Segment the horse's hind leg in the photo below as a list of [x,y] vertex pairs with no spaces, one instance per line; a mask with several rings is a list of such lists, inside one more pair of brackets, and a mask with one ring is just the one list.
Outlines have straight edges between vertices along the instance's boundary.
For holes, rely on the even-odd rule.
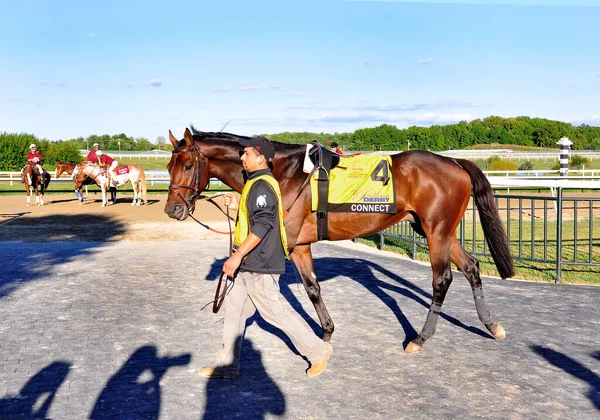
[[505,330],[502,325],[492,320],[491,314],[487,307],[483,293],[479,267],[479,262],[473,257],[465,251],[456,238],[454,238],[451,245],[451,260],[465,276],[470,283],[479,319],[496,338],[501,339],[505,339]]
[[313,304],[323,329],[323,341],[330,342],[334,329],[334,325],[322,299],[320,291],[320,286],[317,280],[313,258],[311,252],[310,245],[302,245],[295,247],[291,257],[292,261],[297,269],[301,278],[310,300]]
[[449,287],[452,281],[452,275],[450,263],[450,247],[449,238],[437,239],[428,236],[431,263],[433,272],[433,297],[427,317],[421,333],[407,345],[405,351],[409,353],[415,353],[423,350],[423,346],[425,341],[434,335],[441,309]]

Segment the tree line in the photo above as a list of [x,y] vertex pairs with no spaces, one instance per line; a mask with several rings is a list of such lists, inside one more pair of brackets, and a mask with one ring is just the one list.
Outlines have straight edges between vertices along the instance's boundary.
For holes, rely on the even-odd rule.
[[532,118],[523,116],[514,118],[504,118],[495,116],[468,122],[462,121],[456,124],[444,125],[433,125],[429,127],[414,126],[404,129],[400,129],[392,125],[385,124],[372,128],[363,128],[350,133],[321,134],[307,133],[293,133],[265,134],[268,138],[285,143],[304,144],[314,139],[325,145],[337,142],[346,151],[400,151],[410,149],[418,149],[436,151],[463,149],[489,144],[495,144],[528,147],[557,148],[556,142],[562,137],[568,137],[573,143],[572,150],[582,150],[586,148],[600,149],[600,127],[583,124],[578,126],[568,123],[540,118]]
[[[418,149],[436,151],[471,148],[494,143],[514,147],[530,147],[557,148],[556,142],[562,137],[568,137],[573,143],[572,150],[600,149],[600,127],[583,124],[578,126],[563,122],[545,119],[522,116],[514,118],[491,116],[467,122],[463,121],[455,124],[424,127],[414,126],[404,129],[400,129],[393,125],[385,124],[372,128],[362,128],[350,133],[337,133],[287,132],[272,134],[262,134],[274,141],[291,144],[306,144],[314,140],[328,147],[334,142],[338,143],[344,151],[400,151],[410,149]],[[154,144],[144,137],[133,138],[123,133],[112,135],[94,135],[66,140],[51,141],[46,139],[39,139],[30,134],[18,134],[0,133],[0,170],[19,170],[25,163],[29,144],[35,143],[44,159],[44,163],[52,165],[56,161],[75,163],[81,161],[79,150],[88,150],[97,142],[102,150],[145,151],[156,149],[166,149],[170,147],[163,136],[158,136]]]

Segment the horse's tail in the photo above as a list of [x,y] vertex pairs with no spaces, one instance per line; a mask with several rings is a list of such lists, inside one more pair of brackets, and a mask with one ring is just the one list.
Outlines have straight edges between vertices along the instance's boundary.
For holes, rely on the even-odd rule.
[[43,191],[44,191],[48,188],[49,184],[51,181],[51,177],[49,173],[45,172],[44,171],[43,182]]
[[482,227],[493,259],[501,277],[505,278],[514,276],[514,265],[513,260],[508,243],[507,237],[494,200],[493,191],[490,184],[485,175],[478,166],[469,160],[461,159],[454,159],[470,176],[472,185],[474,199],[477,206]]
[[146,180],[145,173],[141,168],[140,170],[141,174],[140,176],[142,192],[142,197],[144,204],[147,204],[147,193]]

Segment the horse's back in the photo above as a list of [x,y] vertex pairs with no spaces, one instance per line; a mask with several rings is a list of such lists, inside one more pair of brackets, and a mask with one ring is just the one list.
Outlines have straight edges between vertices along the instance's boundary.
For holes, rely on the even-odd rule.
[[392,156],[392,163],[398,202],[404,202],[408,210],[413,210],[425,216],[424,212],[444,208],[448,211],[455,209],[462,214],[469,200],[471,193],[471,181],[469,175],[452,159],[427,151],[415,150],[401,153]]

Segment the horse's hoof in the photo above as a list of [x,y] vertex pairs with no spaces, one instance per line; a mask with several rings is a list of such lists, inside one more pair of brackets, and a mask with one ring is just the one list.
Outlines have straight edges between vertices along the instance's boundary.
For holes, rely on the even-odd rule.
[[31,206],[30,203],[27,203],[26,206],[29,207]]
[[505,338],[506,334],[505,329],[501,324],[497,323],[492,323],[488,328],[488,329],[494,336],[496,338],[501,340]]
[[405,349],[405,352],[410,353],[416,353],[420,352],[424,350],[424,348],[423,346],[418,344],[411,340]]

